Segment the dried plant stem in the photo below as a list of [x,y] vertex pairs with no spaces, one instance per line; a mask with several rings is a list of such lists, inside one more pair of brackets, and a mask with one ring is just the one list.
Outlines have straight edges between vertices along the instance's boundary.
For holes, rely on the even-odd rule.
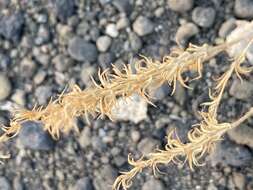
[[[222,135],[230,129],[237,126],[253,115],[253,107],[242,117],[233,123],[219,123],[217,120],[217,111],[223,95],[226,86],[234,71],[241,80],[241,75],[247,75],[251,70],[251,68],[243,68],[241,65],[245,59],[245,55],[249,47],[253,43],[253,38],[247,46],[238,57],[235,58],[230,67],[221,77],[217,79],[217,83],[214,89],[214,93],[209,93],[211,101],[203,104],[209,107],[207,112],[202,111],[200,114],[203,119],[200,123],[195,125],[195,128],[188,132],[188,143],[184,143],[180,140],[175,131],[169,132],[167,144],[165,147],[165,150],[158,150],[157,152],[149,154],[148,159],[141,158],[135,162],[129,155],[128,161],[133,167],[129,172],[123,172],[115,181],[113,188],[117,190],[121,187],[126,190],[128,188],[132,185],[132,178],[140,172],[146,167],[152,168],[154,173],[159,170],[157,166],[160,164],[167,164],[171,162],[178,164],[182,164],[188,161],[190,167],[193,171],[193,166],[200,166],[199,160],[207,153],[210,153],[214,148],[216,142],[222,139]],[[184,159],[182,162],[182,157]]]
[[226,50],[229,44],[225,43],[217,46],[209,46],[206,44],[199,46],[190,45],[186,50],[179,50],[179,49],[172,51],[170,55],[164,57],[162,61],[154,61],[145,57],[142,59],[134,63],[134,68],[133,70],[129,64],[128,66],[124,65],[123,71],[121,71],[113,65],[113,75],[107,70],[99,72],[100,86],[95,81],[93,86],[82,91],[78,86],[74,86],[70,92],[65,94],[61,94],[57,100],[51,102],[45,107],[37,107],[35,106],[33,110],[17,110],[14,114],[14,118],[10,123],[10,127],[2,127],[5,131],[4,135],[0,138],[2,141],[7,140],[18,133],[22,125],[21,124],[29,120],[38,121],[42,122],[44,124],[44,128],[56,139],[60,137],[60,132],[67,133],[72,129],[76,129],[75,122],[75,118],[84,114],[88,118],[89,114],[95,115],[98,114],[105,115],[112,118],[111,110],[117,103],[117,99],[120,97],[129,97],[135,93],[139,93],[143,97],[149,102],[150,97],[147,92],[147,89],[152,87],[154,89],[167,82],[173,87],[173,93],[175,89],[177,81],[181,83],[184,87],[188,87],[185,83],[188,79],[183,79],[182,74],[187,71],[197,71],[198,77],[191,80],[200,79],[202,75],[203,64],[204,62],[222,51]]

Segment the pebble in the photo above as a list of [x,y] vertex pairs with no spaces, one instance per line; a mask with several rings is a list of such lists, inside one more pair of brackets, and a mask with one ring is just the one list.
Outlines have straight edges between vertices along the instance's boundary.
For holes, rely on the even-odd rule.
[[97,48],[100,52],[106,52],[110,46],[112,41],[110,37],[106,36],[100,36],[97,40],[96,42]]
[[90,85],[92,82],[90,76],[94,76],[97,71],[93,66],[88,65],[84,65],[81,69],[80,76],[82,83],[88,86],[90,86]]
[[130,46],[131,50],[136,52],[140,50],[142,47],[142,42],[140,38],[136,33],[132,32],[129,33],[129,38]]
[[253,135],[253,128],[249,126],[242,124],[240,127],[233,129],[229,131],[228,130],[228,134],[229,138],[238,144],[245,145],[251,147],[253,150],[253,143],[252,139]]
[[252,83],[244,80],[242,83],[239,79],[234,79],[236,80],[233,80],[232,84],[229,90],[229,94],[234,97],[241,100],[247,100],[252,96],[253,92],[253,87]]
[[22,90],[17,89],[13,95],[12,94],[11,100],[15,102],[17,104],[23,106],[25,106],[26,103],[25,92]]
[[134,21],[133,26],[134,33],[135,32],[140,36],[144,36],[152,33],[154,29],[154,25],[151,20],[146,17],[142,16],[140,16]]
[[178,29],[176,33],[176,34],[175,38],[177,43],[182,46],[183,46],[183,47],[187,45],[188,40],[192,37],[198,34],[199,32],[199,30],[197,26],[193,23],[188,23],[181,25]]
[[88,177],[84,177],[82,178],[77,180],[77,181],[73,189],[69,189],[72,190],[94,190],[92,182],[90,178]]
[[75,10],[75,4],[73,0],[57,0],[53,1],[54,3],[54,10],[57,17],[60,21],[64,22],[68,21],[66,20],[73,15]]
[[215,149],[213,153],[209,157],[213,166],[214,166],[220,163],[224,166],[231,165],[229,166],[239,167],[243,167],[249,165],[252,161],[252,156],[250,152],[246,147],[237,145],[228,141],[224,141],[221,143],[217,144]]
[[131,13],[132,9],[132,7],[129,0],[113,0],[112,3],[117,9],[119,12],[127,14],[127,15]]
[[11,85],[10,81],[7,76],[2,73],[0,73],[0,88],[1,86],[0,91],[0,101],[4,100],[10,95],[11,91]]
[[5,39],[10,40],[15,43],[16,43],[21,39],[22,35],[24,22],[25,22],[23,14],[21,12],[17,12],[13,14],[10,14],[12,15],[2,17],[0,21],[0,35],[4,37]]
[[245,178],[243,174],[237,172],[233,172],[233,181],[235,186],[240,190],[244,190],[245,188]]
[[48,101],[52,94],[52,88],[51,86],[41,85],[43,86],[38,86],[35,90],[35,96],[37,101],[39,105],[43,105],[47,104]]
[[152,178],[150,179],[149,179],[143,184],[142,189],[143,190],[165,190],[165,188],[162,182],[156,179]]
[[46,71],[42,70],[39,70],[34,77],[34,79],[33,79],[35,84],[38,85],[42,83],[45,79],[47,75]]
[[129,20],[125,17],[121,17],[117,22],[116,24],[117,30],[120,30],[125,28],[129,26]]
[[32,59],[28,58],[23,58],[25,59],[22,59],[20,63],[20,67],[21,75],[25,77],[31,77],[34,73],[36,69],[36,64]]
[[11,190],[12,189],[10,184],[8,180],[4,177],[0,177],[0,189],[3,190]]
[[86,126],[82,131],[78,140],[79,143],[81,147],[85,149],[86,148],[91,145],[91,132],[90,128]]
[[54,65],[57,71],[63,72],[68,70],[68,69],[72,64],[73,61],[67,56],[63,54],[57,54],[52,60],[52,62]]
[[119,99],[116,106],[113,107],[112,112],[113,118],[117,120],[127,121],[131,121],[134,123],[138,123],[143,120],[147,119],[147,103],[143,98],[136,94],[130,98],[126,100],[122,98]]
[[237,21],[233,18],[226,20],[221,26],[219,30],[219,33],[218,33],[220,37],[224,38],[228,36],[236,27],[236,22],[234,21]]
[[90,43],[83,39],[79,37],[75,37],[71,39],[68,46],[68,51],[70,56],[74,59],[78,61],[85,61],[92,62],[96,60],[97,58],[97,50],[95,45],[91,43]]
[[251,0],[235,0],[234,7],[234,12],[237,17],[241,18],[245,18],[252,19],[253,17],[253,1]]
[[132,130],[130,136],[131,134],[131,139],[132,139],[134,143],[138,142],[141,136],[140,132],[136,130]]
[[158,146],[159,148],[160,143],[161,142],[155,139],[150,137],[145,137],[147,138],[144,138],[139,142],[137,148],[138,146],[138,149],[144,156],[155,151]]
[[170,9],[177,12],[185,12],[191,10],[193,6],[194,1],[192,0],[168,0],[168,4]]
[[119,33],[117,29],[116,24],[112,23],[111,23],[107,25],[106,28],[106,34],[113,38],[114,38],[118,37]]
[[202,27],[207,28],[212,26],[214,22],[216,13],[214,9],[210,7],[205,8],[203,7],[197,7],[193,10],[192,15],[192,19],[197,25]]
[[22,124],[22,127],[19,133],[18,140],[18,141],[22,147],[34,150],[41,150],[48,151],[53,149],[54,147],[54,142],[50,136],[43,128],[42,124],[40,123],[29,121]]
[[34,41],[36,45],[41,45],[50,41],[50,32],[48,27],[44,25],[40,25],[38,29],[37,36],[35,39],[35,41]]
[[113,183],[117,176],[117,173],[115,169],[110,165],[106,164],[107,165],[104,165],[94,172],[94,176],[93,183],[96,190],[100,190],[111,189]]

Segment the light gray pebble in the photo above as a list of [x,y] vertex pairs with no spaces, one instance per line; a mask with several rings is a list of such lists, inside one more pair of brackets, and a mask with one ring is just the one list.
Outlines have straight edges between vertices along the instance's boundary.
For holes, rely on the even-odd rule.
[[246,100],[250,98],[252,96],[253,92],[253,86],[251,82],[248,82],[244,80],[241,84],[241,81],[237,79],[233,81],[231,86],[229,90],[230,95],[238,99],[242,100]]
[[119,33],[117,29],[116,24],[112,23],[111,23],[107,25],[106,28],[106,34],[113,38],[114,38],[118,37]]
[[57,54],[52,60],[52,62],[54,65],[57,71],[63,72],[67,70],[69,67],[70,66],[71,66],[73,61],[67,56],[63,54]]
[[233,18],[229,18],[231,19],[226,20],[221,26],[219,30],[219,36],[223,38],[227,37],[236,27],[236,22],[234,21],[237,21]]
[[117,175],[117,173],[115,169],[110,165],[104,165],[94,172],[94,176],[93,183],[96,190],[102,190],[109,189],[111,188],[114,181]]
[[131,33],[130,31],[129,36],[130,47],[132,51],[136,51],[136,52],[141,49],[142,45],[142,42],[140,38],[136,33],[132,32]]
[[192,9],[194,1],[192,0],[168,0],[168,4],[170,9],[174,11],[181,12],[185,12],[191,9]]
[[165,190],[164,184],[160,181],[156,179],[152,178],[150,179],[149,179],[143,184],[142,189],[143,190],[155,190],[153,189],[158,190]]
[[74,37],[69,41],[68,50],[69,53],[72,58],[78,61],[85,61],[92,62],[96,60],[97,58],[97,49],[95,45],[79,37]]
[[4,100],[10,95],[12,87],[11,88],[11,84],[10,81],[8,77],[2,73],[0,73],[0,101]]
[[34,77],[34,79],[33,79],[35,84],[37,84],[37,85],[42,83],[45,79],[47,74],[44,70],[39,70]]
[[145,138],[144,138],[139,142],[137,148],[138,146],[138,149],[144,156],[147,155],[152,152],[158,147],[159,147],[160,143],[159,141],[153,138],[147,137]]
[[235,0],[234,7],[234,11],[236,16],[240,18],[247,18],[252,19],[253,17],[253,1],[251,0]]
[[193,10],[192,15],[192,20],[198,25],[202,27],[207,28],[212,26],[214,22],[216,13],[215,11],[216,10],[211,7],[197,7]]
[[52,92],[52,88],[51,86],[47,86],[43,85],[44,86],[40,86],[35,89],[35,96],[37,100],[37,102],[41,105],[42,105],[46,104],[49,99],[51,96]]
[[91,133],[91,131],[89,127],[84,127],[84,129],[82,131],[78,140],[81,147],[85,149],[86,148],[90,145],[91,145],[91,136],[92,138]]
[[188,23],[181,25],[178,29],[176,33],[175,39],[176,37],[176,42],[179,43],[179,45],[184,46],[185,46],[190,38],[198,34],[199,32],[199,30],[197,26],[193,23]]
[[112,41],[110,37],[106,36],[100,36],[97,40],[96,42],[97,48],[100,52],[106,52],[110,46]]
[[144,36],[152,33],[154,29],[154,25],[152,21],[146,17],[142,16],[140,16],[134,21],[133,26],[134,33],[135,32],[140,36]]

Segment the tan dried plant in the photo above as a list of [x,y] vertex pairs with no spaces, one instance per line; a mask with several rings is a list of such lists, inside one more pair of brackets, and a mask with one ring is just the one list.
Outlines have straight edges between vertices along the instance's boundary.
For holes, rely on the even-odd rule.
[[[184,88],[189,88],[187,84],[191,81],[199,79],[202,77],[203,64],[208,60],[227,49],[234,44],[239,42],[241,37],[232,41],[215,46],[205,44],[201,46],[190,45],[186,50],[176,49],[171,51],[170,55],[166,56],[160,61],[150,59],[144,56],[133,64],[134,68],[129,65],[124,65],[124,69],[121,71],[113,65],[112,72],[106,70],[98,74],[100,84],[96,83],[93,78],[94,85],[86,89],[82,90],[76,85],[71,88],[67,94],[65,91],[54,100],[50,101],[47,106],[34,106],[33,110],[20,109],[15,111],[9,126],[1,126],[4,132],[0,137],[0,142],[4,142],[18,135],[23,123],[27,121],[38,121],[43,123],[44,129],[51,134],[53,138],[58,139],[61,133],[67,133],[72,129],[77,130],[75,123],[75,118],[85,114],[88,121],[89,115],[98,116],[106,116],[113,120],[112,108],[116,106],[118,98],[122,97],[126,99],[136,93],[140,95],[152,104],[149,89],[154,90],[166,82],[173,87],[173,94],[178,81]],[[253,109],[252,109],[240,119],[233,123],[219,123],[217,120],[217,109],[226,85],[233,72],[237,72],[238,76],[248,73],[249,70],[241,67],[247,47],[240,56],[235,59],[230,68],[219,80],[218,78],[214,93],[210,95],[212,101],[204,105],[209,106],[208,112],[199,112],[204,120],[188,133],[189,143],[183,144],[173,130],[168,136],[168,142],[164,150],[160,150],[149,155],[148,159],[142,158],[139,160],[135,161],[129,156],[129,162],[134,168],[128,172],[125,172],[116,179],[113,188],[118,190],[121,186],[125,189],[131,186],[131,179],[145,168],[149,167],[153,168],[154,172],[158,170],[157,166],[160,164],[167,164],[172,161],[178,164],[188,161],[191,168],[195,165],[200,165],[198,161],[205,153],[210,152],[214,145],[228,129],[235,127],[252,115]],[[195,78],[185,78],[181,75],[189,71],[198,73]],[[186,157],[182,161],[181,157]]]

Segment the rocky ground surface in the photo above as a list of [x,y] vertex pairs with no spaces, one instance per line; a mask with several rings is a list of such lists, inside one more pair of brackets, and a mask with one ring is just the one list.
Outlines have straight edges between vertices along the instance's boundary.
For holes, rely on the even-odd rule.
[[[184,48],[189,42],[200,44],[206,43],[214,44],[222,41],[235,27],[235,19],[249,20],[253,19],[253,1],[247,0],[94,0],[0,0],[0,122],[8,125],[11,107],[19,105],[30,109],[36,103],[44,106],[51,96],[55,96],[63,90],[67,84],[77,84],[84,88],[91,84],[90,75],[95,75],[99,68],[109,68],[111,63],[119,66],[123,63],[131,63],[141,54],[159,59],[178,43]],[[18,137],[1,145],[1,153],[11,153],[11,158],[0,165],[0,190],[15,190],[50,190],[108,190],[119,172],[129,169],[127,162],[127,156],[130,152],[138,157],[164,145],[167,132],[176,126],[180,136],[184,137],[193,124],[199,121],[199,104],[208,99],[208,89],[212,84],[212,79],[226,69],[229,63],[224,54],[209,61],[205,68],[203,79],[192,83],[193,90],[186,90],[179,86],[174,96],[170,96],[171,89],[166,85],[155,92],[157,108],[146,104],[136,96],[134,102],[118,110],[119,122],[112,122],[107,119],[92,120],[90,127],[82,117],[76,121],[80,129],[80,134],[63,135],[60,140],[55,141],[41,129],[41,124],[26,122]],[[151,171],[145,171],[135,179],[131,190],[163,190],[167,189],[182,190],[190,189],[205,190],[230,189],[253,190],[253,120],[250,120],[239,128],[228,133],[212,155],[205,159],[206,165],[191,171],[187,165],[181,168],[171,165],[160,168],[165,174],[154,178]],[[242,85],[235,77],[231,82],[220,110],[220,120],[229,121],[238,117],[252,105],[253,85],[251,75]]]

